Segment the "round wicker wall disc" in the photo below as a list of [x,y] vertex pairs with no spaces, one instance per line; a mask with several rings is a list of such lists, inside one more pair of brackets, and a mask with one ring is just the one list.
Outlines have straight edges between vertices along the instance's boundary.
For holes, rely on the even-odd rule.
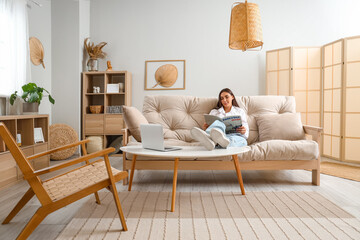
[[45,69],[44,61],[43,63],[44,55],[44,51],[43,46],[39,39],[36,38],[36,37],[32,37],[29,39],[30,57],[31,61],[34,65],[38,65],[42,64],[42,65]]
[[[50,145],[50,149],[56,148],[59,147],[79,141],[78,136],[75,130],[71,127],[65,124],[52,124],[49,128]],[[70,157],[76,152],[77,148],[78,147],[74,147],[68,149],[56,152],[51,154],[50,157],[53,160],[61,160],[66,159]]]
[[157,83],[154,87],[155,87],[158,85],[162,86],[163,87],[171,87],[176,81],[178,77],[178,72],[177,67],[171,64],[166,64],[161,66],[156,70],[155,75],[155,79]]

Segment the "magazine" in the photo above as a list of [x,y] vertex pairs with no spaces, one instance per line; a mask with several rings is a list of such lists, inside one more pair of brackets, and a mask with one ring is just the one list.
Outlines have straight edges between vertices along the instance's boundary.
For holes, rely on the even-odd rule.
[[226,133],[237,133],[236,129],[242,126],[242,120],[240,115],[237,115],[225,117],[222,118],[214,115],[204,114],[204,116],[206,124],[211,125],[214,121],[218,120],[222,122],[226,125]]

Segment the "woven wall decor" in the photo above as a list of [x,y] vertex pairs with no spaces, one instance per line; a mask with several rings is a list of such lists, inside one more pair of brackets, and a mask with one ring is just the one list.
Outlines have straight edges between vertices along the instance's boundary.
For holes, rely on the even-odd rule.
[[[50,145],[50,149],[56,148],[59,147],[79,141],[79,139],[77,133],[73,128],[68,125],[64,124],[52,124],[49,128]],[[72,156],[76,151],[78,147],[74,147],[72,148],[56,152],[51,154],[50,157],[53,160],[63,160],[68,158]]]
[[35,38],[37,37],[32,37],[29,39],[30,57],[31,61],[35,66],[42,64],[42,65],[45,70],[44,59],[44,49],[42,44],[39,39]]
[[249,49],[260,47],[262,48],[263,44],[262,31],[261,21],[259,8],[257,4],[253,3],[249,3],[248,4],[246,0],[245,3],[234,3],[232,8],[231,15],[230,29],[229,44],[229,48],[236,50],[240,50],[245,51]]

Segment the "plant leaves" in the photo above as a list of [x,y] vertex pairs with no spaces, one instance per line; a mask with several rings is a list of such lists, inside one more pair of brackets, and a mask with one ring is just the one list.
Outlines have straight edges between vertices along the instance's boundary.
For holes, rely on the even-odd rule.
[[37,87],[38,86],[34,83],[29,83],[22,86],[22,88],[23,92],[33,92]]
[[52,97],[51,95],[47,96],[49,97],[49,101],[53,104],[55,103],[55,101]]
[[27,102],[31,103],[38,102],[40,104],[39,96],[37,92],[34,92],[29,94],[29,98]]
[[11,94],[10,99],[10,104],[13,105],[14,103],[14,102],[18,96],[17,93],[17,91],[14,92],[16,93]]

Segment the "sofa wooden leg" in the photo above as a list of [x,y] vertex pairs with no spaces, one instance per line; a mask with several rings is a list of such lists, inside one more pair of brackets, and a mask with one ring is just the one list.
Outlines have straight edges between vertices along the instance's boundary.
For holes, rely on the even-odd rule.
[[[129,177],[127,177],[123,179],[123,185],[127,185],[129,182]],[[129,170],[125,170],[123,171],[129,172]]]
[[319,186],[320,184],[320,170],[318,169],[314,169],[316,170],[312,170],[312,184],[315,185]]

